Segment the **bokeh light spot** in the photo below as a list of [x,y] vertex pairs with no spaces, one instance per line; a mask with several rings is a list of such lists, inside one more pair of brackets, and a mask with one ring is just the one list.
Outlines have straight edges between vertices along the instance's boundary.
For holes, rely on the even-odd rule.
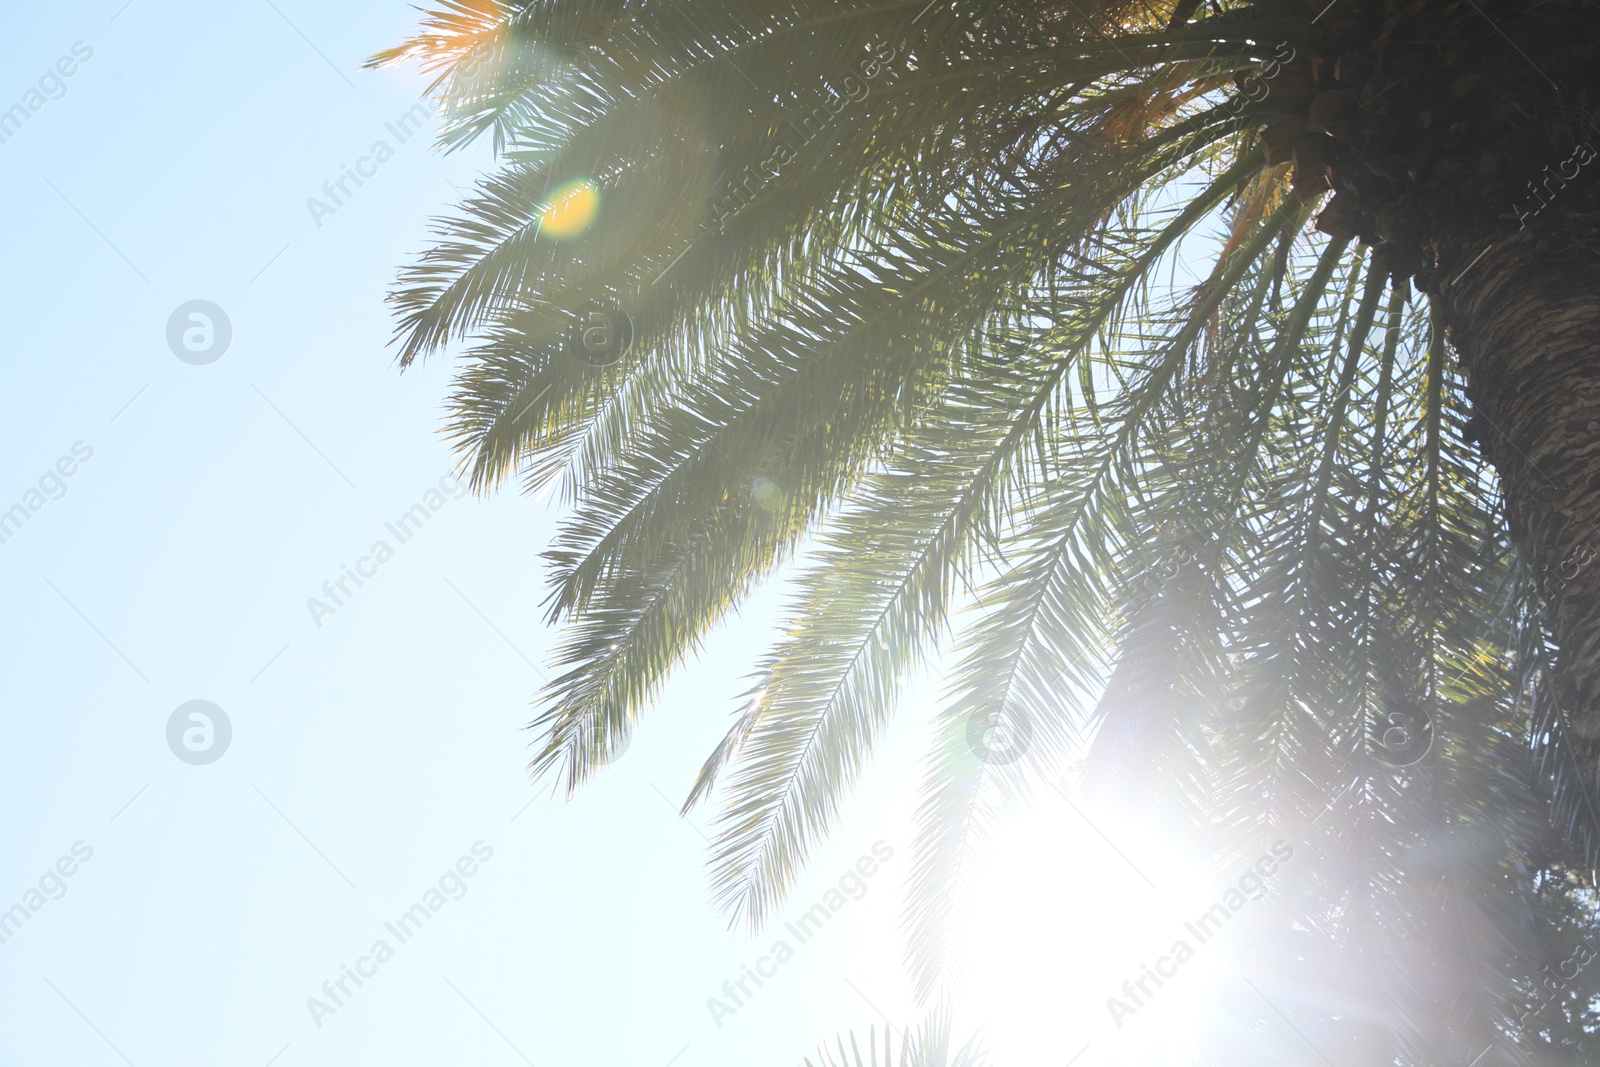
[[540,213],[540,232],[558,241],[579,236],[591,226],[599,212],[601,198],[598,186],[591,179],[581,178],[567,183],[553,192]]

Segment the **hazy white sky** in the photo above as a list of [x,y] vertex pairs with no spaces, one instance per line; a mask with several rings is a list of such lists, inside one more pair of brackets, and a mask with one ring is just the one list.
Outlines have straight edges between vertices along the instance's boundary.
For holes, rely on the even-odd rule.
[[[0,909],[23,906],[0,948],[0,1064],[169,1065],[677,1064],[727,1067],[793,1062],[837,1029],[912,1018],[897,929],[926,702],[907,708],[834,838],[818,856],[783,919],[803,913],[880,840],[892,851],[853,900],[779,966],[761,962],[783,933],[732,934],[708,903],[702,824],[674,814],[702,758],[724,731],[774,605],[770,593],[671,685],[625,757],[570,804],[528,786],[526,722],[553,635],[540,624],[538,552],[553,526],[546,506],[520,495],[453,498],[440,426],[447,362],[396,374],[384,295],[397,267],[426,244],[426,219],[443,211],[488,160],[471,152],[448,158],[391,130],[423,87],[414,74],[359,72],[360,60],[411,30],[417,12],[398,0],[107,3],[9,6],[0,15],[0,110],[19,104],[0,150],[6,224],[7,387],[0,395],[0,512],[20,504],[0,546],[6,742],[0,753]],[[1140,961],[1117,933],[1161,898],[1062,803],[1001,841],[975,909],[972,1018],[989,1018],[996,1045],[1065,1061],[1086,1042],[1114,1050],[1103,999]],[[190,700],[221,707],[232,729],[226,752],[212,763],[186,763],[169,748],[169,720]],[[191,300],[220,307],[232,337],[214,360],[221,324],[184,360],[169,345],[169,320]],[[715,1019],[706,1003],[750,964],[775,972],[737,1012]],[[307,207],[349,165],[369,174],[332,213]],[[428,517],[402,539],[389,527],[420,503]]]

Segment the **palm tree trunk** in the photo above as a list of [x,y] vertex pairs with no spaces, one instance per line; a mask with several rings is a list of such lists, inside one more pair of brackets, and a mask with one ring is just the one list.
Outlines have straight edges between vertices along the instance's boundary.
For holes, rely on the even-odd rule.
[[1439,297],[1443,321],[1464,363],[1484,453],[1502,477],[1511,535],[1536,570],[1558,647],[1555,687],[1590,757],[1600,753],[1600,470],[1600,214],[1574,213],[1534,230],[1522,230],[1492,245],[1477,263],[1462,271],[1483,250],[1463,244],[1443,261],[1458,264],[1445,274]]

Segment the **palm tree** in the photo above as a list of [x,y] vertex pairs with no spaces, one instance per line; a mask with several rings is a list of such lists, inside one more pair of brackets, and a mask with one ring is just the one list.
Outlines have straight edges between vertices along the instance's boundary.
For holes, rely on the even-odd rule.
[[552,549],[548,618],[565,625],[559,676],[539,698],[537,771],[574,790],[618,752],[667,673],[779,566],[794,588],[787,623],[685,804],[720,798],[713,885],[733,921],[762,924],[834,818],[916,669],[952,662],[921,805],[910,915],[917,986],[929,1000],[954,987],[948,939],[983,838],[1003,802],[1075,766],[1074,787],[1187,821],[1196,847],[1223,862],[1272,827],[1331,826],[1281,943],[1303,960],[1307,937],[1337,958],[1297,1016],[1331,1043],[1386,1063],[1536,1060],[1572,1037],[1518,1025],[1570,919],[1548,887],[1592,885],[1600,676],[1599,453],[1599,187],[1592,170],[1600,10],[1584,0],[1208,0],[533,0],[444,0],[415,38],[372,62],[420,61],[434,74],[449,148],[489,135],[500,159],[396,290],[400,365],[462,342],[448,425],[476,487],[560,482],[569,511]]

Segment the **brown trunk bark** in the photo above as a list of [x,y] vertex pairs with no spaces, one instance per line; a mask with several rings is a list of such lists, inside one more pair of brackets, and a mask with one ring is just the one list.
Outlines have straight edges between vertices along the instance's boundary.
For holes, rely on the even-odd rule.
[[[1548,605],[1548,616],[1558,646],[1556,690],[1591,758],[1600,753],[1600,214],[1584,213],[1500,239],[1465,273],[1446,274],[1437,298],[1447,330],[1468,374],[1468,393],[1482,426],[1479,433],[1484,452],[1501,477],[1512,537],[1534,567]],[[1458,273],[1483,250],[1462,244],[1443,259]]]

